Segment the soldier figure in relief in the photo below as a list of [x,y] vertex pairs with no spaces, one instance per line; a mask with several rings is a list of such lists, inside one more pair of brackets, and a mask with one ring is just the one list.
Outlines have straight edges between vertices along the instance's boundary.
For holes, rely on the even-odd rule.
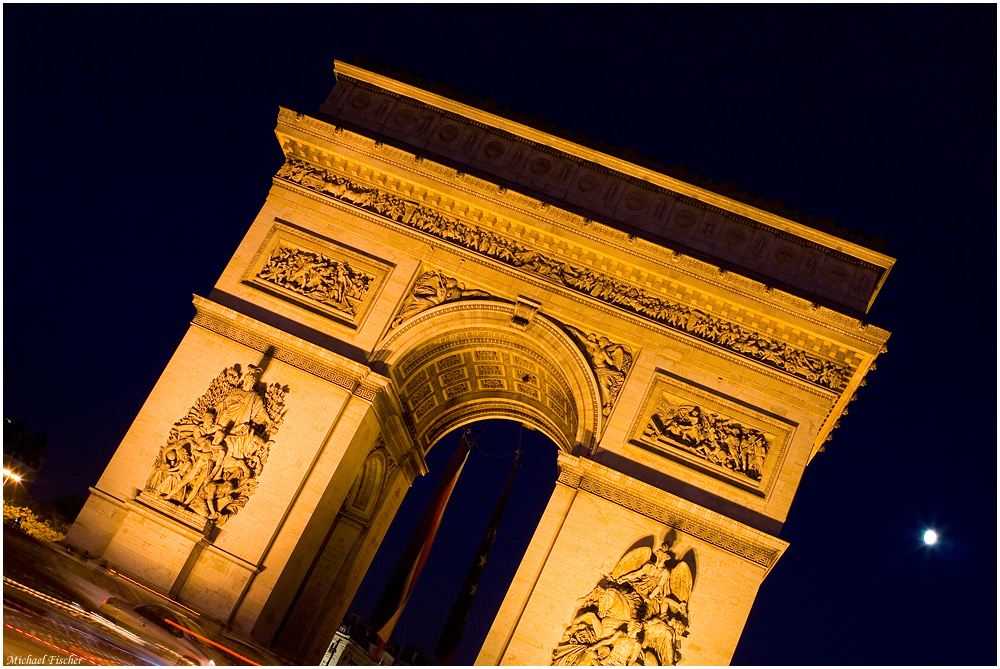
[[164,453],[162,467],[154,470],[150,478],[149,489],[163,496],[167,495],[172,492],[180,480],[186,475],[192,464],[187,451],[181,445],[167,449]]
[[221,525],[243,508],[254,491],[273,442],[271,437],[283,421],[285,396],[289,389],[276,383],[265,387],[259,382],[263,369],[249,364],[241,373],[239,366],[228,367],[214,380],[208,390],[179,422],[175,424],[147,480],[146,489],[164,499]]
[[688,634],[688,604],[693,586],[693,576],[689,563],[693,565],[693,554],[689,553],[683,560],[676,560],[666,540],[654,550],[647,547],[636,548],[623,555],[611,573],[604,576],[600,584],[577,602],[577,614],[567,627],[560,642],[552,654],[552,666],[636,665],[674,665],[679,659],[680,639]]
[[221,461],[226,451],[222,444],[223,432],[210,413],[206,412],[203,418],[202,426],[195,426],[190,439],[186,442],[190,449],[191,463],[188,470],[165,496],[167,500],[180,499],[185,506],[190,505],[197,497],[203,485],[209,480],[217,462]]
[[227,444],[232,449],[231,437],[246,435],[257,425],[266,430],[270,428],[270,421],[261,396],[254,390],[263,370],[255,365],[248,365],[240,380],[239,386],[235,388],[215,406],[216,422],[226,430]]
[[625,630],[617,629],[608,637],[594,644],[591,649],[596,655],[601,666],[631,666],[643,654],[643,648],[636,638],[639,633],[643,630],[643,626],[637,622],[631,621],[627,625]]

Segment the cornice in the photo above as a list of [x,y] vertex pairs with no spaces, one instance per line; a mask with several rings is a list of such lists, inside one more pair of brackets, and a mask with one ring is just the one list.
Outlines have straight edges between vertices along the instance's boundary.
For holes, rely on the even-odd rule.
[[841,418],[848,414],[849,404],[857,399],[857,393],[861,387],[867,386],[867,375],[872,371],[876,370],[876,357],[887,352],[887,348],[884,344],[881,349],[870,359],[868,363],[855,374],[849,385],[830,408],[824,417],[815,441],[808,458],[807,465],[819,453],[825,451],[826,443],[833,439],[833,431],[841,425]]
[[197,312],[192,324],[228,338],[336,385],[369,402],[389,383],[389,379],[373,372],[366,366],[300,339],[283,331],[204,298],[194,295],[193,302]]
[[782,555],[788,543],[717,513],[585,458],[558,452],[559,483],[606,500],[736,555],[769,571]]
[[650,183],[710,205],[759,222],[776,229],[862,259],[889,270],[895,262],[892,258],[851,242],[726,197],[663,174],[479,109],[341,61],[335,61],[334,71],[338,78],[344,78],[364,83],[458,116],[490,128],[496,128],[528,141],[542,145],[564,154],[584,160],[644,182]]
[[[684,343],[706,353],[725,356],[729,364],[745,368],[768,378],[791,382],[800,391],[824,398],[834,396],[833,392],[800,379],[781,374],[772,368],[763,366],[729,351],[678,332],[653,321],[608,305],[594,298],[573,292],[557,284],[553,284],[516,270],[508,266],[477,255],[461,247],[450,246],[442,240],[427,237],[418,231],[397,224],[391,220],[299,186],[281,178],[273,177],[274,187],[309,199],[319,204],[353,212],[374,224],[394,230],[415,240],[420,240],[435,248],[448,248],[464,259],[489,263],[495,271],[541,289],[555,292],[568,298],[586,300],[589,307],[612,318],[617,318],[638,326],[651,329],[657,336]],[[517,296],[496,290],[496,296],[514,301]]]
[[[298,158],[290,158],[277,175],[284,180],[422,231],[458,247],[463,247],[559,285],[563,284],[580,295],[595,297],[626,311],[634,311],[641,317],[703,339],[763,364],[836,391],[849,379],[866,354],[832,341],[819,340],[794,326],[736,303],[723,303],[712,295],[693,291],[673,280],[642,269],[645,281],[623,276],[614,258],[608,258],[597,268],[580,263],[579,254],[555,253],[541,240],[547,233],[493,218],[494,225],[480,217],[482,224],[470,222],[469,206],[450,199],[444,207],[445,196],[405,183],[371,167],[351,164],[342,156],[332,155],[327,156],[328,169]],[[827,347],[825,355],[811,352],[817,340]],[[284,149],[295,156],[295,147],[285,142]],[[684,293],[686,300],[675,297]]]
[[[554,228],[604,246],[618,254],[604,253],[607,257],[633,258],[633,269],[656,275],[655,267],[666,268],[724,292],[730,293],[760,308],[766,306],[779,311],[796,320],[801,320],[855,340],[864,348],[877,349],[889,337],[887,331],[782,290],[671,249],[667,246],[636,237],[615,228],[524,195],[362,135],[281,107],[278,118],[278,136],[286,141],[295,140],[282,132],[281,125],[286,124],[299,135],[306,135],[318,141],[314,146],[303,145],[291,152],[309,161],[334,167],[333,148],[340,146],[366,158],[393,166],[402,173],[429,179],[509,214],[499,216],[467,201],[452,201],[454,195],[421,193],[422,188],[413,183],[400,182],[398,194],[436,202],[437,206],[452,215],[459,215],[478,224],[489,223],[511,227],[512,221],[531,222],[540,230]],[[337,169],[349,176],[361,175],[363,167],[350,164],[346,157],[336,156],[346,162]],[[390,179],[377,179],[373,182],[383,187],[389,186]],[[636,265],[635,260],[648,264],[651,268]],[[288,153],[291,148],[284,144],[283,149]],[[663,279],[672,280],[660,273]]]

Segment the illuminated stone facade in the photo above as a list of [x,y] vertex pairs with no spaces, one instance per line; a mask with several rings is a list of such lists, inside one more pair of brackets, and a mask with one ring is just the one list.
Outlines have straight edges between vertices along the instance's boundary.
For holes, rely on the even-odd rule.
[[72,528],[67,541],[303,664],[321,659],[412,480],[426,472],[424,454],[438,439],[459,425],[490,417],[518,420],[548,435],[559,449],[559,480],[479,657],[478,664],[566,664],[623,660],[725,665],[731,658],[759,585],[787,546],[777,537],[806,464],[822,447],[889,336],[862,321],[894,261],[884,255],[601,153],[359,68],[337,63],[338,85],[315,116],[280,110],[276,134],[286,158],[258,215],[208,298],[196,297],[194,321]]

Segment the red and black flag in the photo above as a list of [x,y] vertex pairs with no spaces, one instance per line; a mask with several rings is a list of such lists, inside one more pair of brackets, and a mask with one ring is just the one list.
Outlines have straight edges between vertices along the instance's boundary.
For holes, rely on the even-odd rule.
[[452,609],[442,634],[435,649],[435,653],[442,665],[451,665],[471,610],[481,576],[484,570],[488,554],[492,546],[501,517],[512,487],[515,472],[518,466],[518,457],[514,462],[502,493],[492,515],[475,557]]
[[410,596],[431,549],[445,509],[469,453],[470,448],[466,433],[464,433],[436,489],[380,599],[376,605],[369,624],[375,629],[381,642],[372,654],[376,657],[390,637],[397,622]]

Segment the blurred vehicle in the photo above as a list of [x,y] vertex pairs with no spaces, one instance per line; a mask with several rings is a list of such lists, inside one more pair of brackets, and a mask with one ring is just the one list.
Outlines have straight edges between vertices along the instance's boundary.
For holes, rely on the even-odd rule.
[[129,628],[142,638],[157,644],[179,656],[184,661],[192,665],[207,666],[216,664],[207,655],[205,651],[190,634],[179,628],[186,626],[174,613],[163,607],[155,604],[146,604],[136,605],[117,597],[108,597],[99,608],[99,612],[108,618]]

